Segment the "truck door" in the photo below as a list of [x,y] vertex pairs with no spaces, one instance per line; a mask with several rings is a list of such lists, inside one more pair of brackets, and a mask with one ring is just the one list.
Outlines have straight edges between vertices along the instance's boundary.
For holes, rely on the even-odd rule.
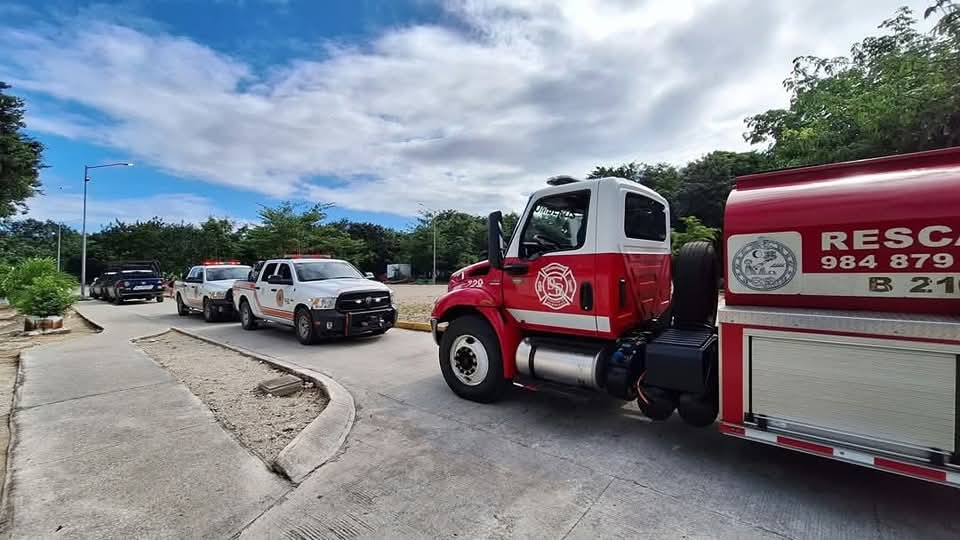
[[599,324],[606,330],[610,322],[599,322],[594,308],[596,244],[595,217],[597,204],[594,189],[573,184],[565,191],[545,195],[531,202],[512,239],[504,261],[503,289],[505,306],[509,314],[525,329],[579,334],[587,336],[596,336]]
[[[289,264],[285,262],[269,263],[261,274],[261,279],[255,291],[257,295],[259,306],[265,317],[281,320],[288,323],[293,320],[292,303],[292,273]],[[271,275],[280,278],[281,282],[275,283],[269,283]]]
[[204,268],[201,266],[196,266],[191,268],[184,280],[185,285],[182,297],[185,303],[191,307],[199,308],[202,307],[202,298],[200,295],[200,291],[203,280],[203,274]]

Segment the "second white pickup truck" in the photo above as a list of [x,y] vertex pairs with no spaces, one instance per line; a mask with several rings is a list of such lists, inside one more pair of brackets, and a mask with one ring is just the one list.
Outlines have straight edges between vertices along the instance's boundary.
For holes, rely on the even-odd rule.
[[233,287],[233,300],[240,315],[242,327],[248,330],[256,329],[260,320],[294,327],[297,338],[302,344],[310,344],[322,337],[372,335],[384,333],[394,325],[397,311],[394,305],[392,291],[384,284],[367,278],[351,264],[342,260],[305,256],[269,260],[258,266],[259,271],[252,272],[249,280],[236,281]]
[[246,279],[252,267],[232,262],[227,263],[216,261],[193,266],[183,280],[174,282],[174,294],[177,305],[177,311],[180,316],[185,316],[194,311],[201,311],[207,322],[235,317],[232,288],[235,281],[239,279]]

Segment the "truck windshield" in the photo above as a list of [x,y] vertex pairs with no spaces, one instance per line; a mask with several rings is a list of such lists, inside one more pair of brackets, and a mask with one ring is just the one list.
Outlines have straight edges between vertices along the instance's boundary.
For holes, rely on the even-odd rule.
[[363,279],[363,275],[358,270],[348,263],[340,261],[316,261],[312,262],[304,262],[294,264],[299,282],[316,281],[328,279],[347,278],[356,278]]
[[217,268],[207,268],[206,273],[206,277],[207,281],[233,280],[242,279],[246,279],[251,268],[247,266],[237,266],[239,267]]

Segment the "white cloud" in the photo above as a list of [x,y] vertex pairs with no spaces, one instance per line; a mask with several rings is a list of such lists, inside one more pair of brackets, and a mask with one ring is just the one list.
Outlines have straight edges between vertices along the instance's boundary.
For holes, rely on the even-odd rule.
[[[681,162],[717,148],[742,149],[743,117],[786,102],[781,83],[794,57],[803,54],[840,55],[905,0],[774,2],[763,0],[645,1],[461,0],[444,4],[457,28],[424,24],[394,29],[361,46],[326,45],[316,59],[295,60],[264,73],[182,36],[74,20],[52,29],[10,29],[0,32],[0,79],[90,111],[85,117],[52,117],[34,109],[30,127],[69,137],[85,136],[173,174],[283,197],[304,197],[330,201],[345,208],[415,214],[418,200],[434,207],[455,207],[476,212],[518,207],[546,176],[560,173],[583,174],[597,164],[632,160]],[[333,183],[315,181],[316,177],[336,177]]]
[[[167,223],[198,223],[204,221],[209,217],[229,217],[226,211],[219,208],[210,199],[187,193],[173,193],[131,198],[111,199],[107,200],[102,197],[89,197],[87,203],[87,232],[97,232],[101,227],[118,220],[128,223],[150,219],[160,215]],[[82,222],[83,199],[80,193],[58,193],[35,196],[27,201],[30,210],[29,216],[35,219],[57,221],[80,230]]]

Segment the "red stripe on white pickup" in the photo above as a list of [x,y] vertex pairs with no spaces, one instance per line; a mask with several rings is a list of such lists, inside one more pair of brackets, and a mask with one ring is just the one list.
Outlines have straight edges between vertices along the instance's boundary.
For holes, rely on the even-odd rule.
[[948,471],[872,455],[867,453],[840,447],[835,447],[784,436],[764,431],[727,423],[721,423],[718,428],[721,432],[729,435],[792,449],[821,456],[831,457],[840,460],[911,477],[960,487],[960,472]]

